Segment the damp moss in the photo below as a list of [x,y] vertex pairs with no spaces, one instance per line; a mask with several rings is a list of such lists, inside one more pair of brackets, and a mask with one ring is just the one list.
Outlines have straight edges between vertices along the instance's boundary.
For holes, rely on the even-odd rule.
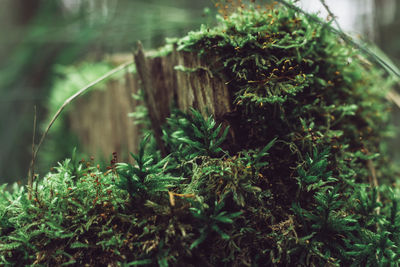
[[[163,129],[163,139],[171,154],[164,158],[153,148],[149,148],[147,137],[142,141],[134,164],[124,163],[117,164],[115,156],[106,172],[92,162],[78,162],[75,156],[64,161],[42,180],[36,180],[38,190],[33,200],[28,200],[23,189],[16,187],[15,193],[0,194],[0,262],[4,265],[57,265],[188,266],[397,266],[400,258],[400,224],[399,209],[400,191],[397,185],[396,174],[380,145],[388,134],[388,103],[384,98],[391,85],[378,68],[371,64],[356,50],[349,46],[323,24],[283,6],[276,5],[261,8],[248,6],[220,17],[220,25],[214,28],[204,27],[175,42],[179,50],[194,52],[207,61],[212,75],[222,77],[229,87],[233,109],[225,118],[231,127],[225,128],[211,115],[205,118],[196,109],[186,113],[174,110]],[[178,66],[177,71],[192,71],[184,66]]]
[[[209,69],[222,77],[228,85],[235,111],[231,115],[231,123],[238,135],[233,145],[242,148],[254,148],[277,136],[281,141],[282,153],[293,156],[292,160],[284,163],[284,168],[298,166],[304,159],[306,154],[312,154],[313,149],[330,149],[335,171],[339,173],[338,164],[345,159],[353,158],[357,155],[365,160],[380,151],[379,143],[390,134],[387,128],[391,105],[386,99],[386,95],[393,84],[393,80],[384,76],[383,71],[373,65],[357,50],[346,43],[325,24],[316,22],[316,17],[310,17],[284,6],[269,6],[262,8],[255,6],[249,6],[244,9],[240,8],[228,16],[219,16],[220,25],[211,29],[203,25],[199,31],[193,31],[177,42],[178,50],[194,52],[208,62]],[[358,181],[367,181],[368,174],[358,176]]]

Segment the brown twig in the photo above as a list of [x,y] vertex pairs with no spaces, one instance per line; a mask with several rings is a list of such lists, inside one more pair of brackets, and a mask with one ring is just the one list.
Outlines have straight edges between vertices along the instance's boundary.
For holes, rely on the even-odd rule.
[[[108,78],[112,75],[120,71],[130,65],[133,64],[133,60],[116,67],[94,81],[90,83],[81,89],[73,95],[67,99],[57,111],[48,125],[46,129],[42,135],[40,140],[38,144],[34,150],[34,137],[33,140],[33,147],[32,158],[28,174],[28,196],[31,200],[31,195],[33,183],[34,175],[34,166],[38,152],[51,127],[64,109],[70,103],[89,89],[100,82]],[[36,124],[36,117],[35,122]]]

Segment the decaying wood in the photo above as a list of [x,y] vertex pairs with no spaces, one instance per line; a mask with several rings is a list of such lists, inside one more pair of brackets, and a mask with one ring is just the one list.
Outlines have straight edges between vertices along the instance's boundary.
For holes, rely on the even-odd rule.
[[[124,81],[120,79],[108,81],[105,90],[96,90],[74,102],[74,106],[69,112],[68,116],[72,132],[76,134],[82,147],[81,149],[87,153],[107,160],[113,152],[117,152],[120,161],[129,161],[129,152],[137,153],[140,130],[127,115],[133,112],[139,103],[131,97],[140,87],[144,90],[145,102],[158,145],[164,156],[167,152],[161,139],[161,127],[169,115],[172,104],[181,110],[188,111],[189,107],[193,107],[199,110],[205,115],[209,113],[214,115],[220,121],[227,112],[231,111],[230,98],[227,86],[220,78],[214,76],[196,54],[176,51],[167,56],[161,57],[154,57],[145,52],[140,44],[135,54],[136,74],[126,73]],[[127,57],[133,56],[121,55],[114,55],[106,60],[117,64],[127,61]]]
[[162,84],[166,84],[165,79],[172,79],[173,77],[169,75],[165,75],[162,64],[162,59],[156,60],[152,65],[147,59],[144,53],[141,43],[138,43],[138,51],[134,54],[135,63],[137,67],[137,72],[141,80],[141,86],[144,92],[144,100],[147,108],[155,138],[162,155],[166,156],[166,150],[161,138],[161,126],[164,121],[163,119],[167,113],[168,105],[172,96],[172,91],[168,88],[164,88],[164,90],[159,90],[158,85]]
[[186,111],[191,107],[198,109],[204,116],[208,113],[214,115],[218,121],[221,121],[223,116],[231,111],[231,101],[227,85],[223,80],[211,72],[197,54],[177,51],[175,50],[167,56],[161,57],[156,57],[146,56],[140,43],[135,54],[135,62],[138,75],[141,81],[141,87],[144,91],[145,99],[155,136],[162,153],[166,153],[164,146],[161,140],[161,127],[170,113],[172,105],[174,105],[181,110]]
[[81,98],[77,100],[68,115],[71,131],[77,136],[79,141],[82,146],[81,150],[90,155],[104,159],[109,159],[114,152],[117,153],[119,161],[130,161],[129,152],[136,153],[138,145],[138,139],[140,129],[128,115],[135,111],[135,107],[140,103],[132,97],[132,94],[136,94],[138,89],[137,79],[127,72],[122,79],[108,81],[104,90],[99,90],[93,91],[86,97]]
[[174,51],[172,57],[176,57],[176,66],[190,70],[188,71],[176,70],[174,74],[176,75],[175,96],[179,108],[186,111],[191,107],[193,107],[201,111],[204,116],[208,112],[216,116],[217,119],[231,111],[231,100],[227,86],[225,82],[217,76],[214,76],[198,55],[194,53],[180,52]]

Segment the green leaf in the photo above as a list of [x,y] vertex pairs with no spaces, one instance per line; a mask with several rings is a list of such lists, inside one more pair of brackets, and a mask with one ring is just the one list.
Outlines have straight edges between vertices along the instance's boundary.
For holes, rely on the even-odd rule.
[[70,246],[71,249],[80,248],[88,248],[89,246],[89,244],[86,244],[78,241],[74,241],[76,242],[73,242]]
[[191,250],[198,246],[199,245],[205,240],[207,236],[207,232],[203,231],[200,236],[199,238],[198,238],[191,244],[190,249]]
[[133,261],[129,263],[128,262],[126,266],[133,266],[148,265],[153,263],[154,262],[150,259],[142,259],[144,260],[139,260]]

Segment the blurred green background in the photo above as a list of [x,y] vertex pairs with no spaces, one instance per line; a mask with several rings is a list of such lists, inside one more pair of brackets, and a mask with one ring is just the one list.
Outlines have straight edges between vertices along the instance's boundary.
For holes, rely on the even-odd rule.
[[47,119],[46,103],[56,75],[54,66],[71,64],[89,58],[93,61],[107,53],[132,52],[137,41],[141,40],[147,49],[158,47],[163,44],[165,37],[181,36],[187,31],[197,28],[208,20],[203,13],[203,8],[210,5],[211,1],[161,0],[37,0],[2,0],[0,4],[0,165],[0,182],[8,182],[16,180],[24,181],[31,156],[31,150],[34,107],[36,104],[38,121]]
[[[50,91],[57,77],[56,66],[73,64],[79,61],[100,59],[106,54],[130,52],[134,49],[137,41],[141,40],[147,50],[163,45],[165,37],[180,37],[189,31],[197,28],[203,23],[213,23],[216,12],[213,8],[215,1],[209,0],[190,1],[186,0],[11,0],[1,0],[0,5],[0,174],[0,182],[25,181],[31,157],[31,150],[34,107],[36,105],[38,122],[49,119],[46,109]],[[332,6],[352,2],[352,12],[346,16],[351,16],[354,30],[375,42],[397,64],[400,58],[400,4],[395,0],[352,0],[340,1],[325,1]],[[303,0],[304,7],[310,6],[311,1]],[[211,13],[205,14],[204,9],[210,7]],[[54,156],[54,163],[61,159]],[[318,5],[319,1],[314,0]]]

